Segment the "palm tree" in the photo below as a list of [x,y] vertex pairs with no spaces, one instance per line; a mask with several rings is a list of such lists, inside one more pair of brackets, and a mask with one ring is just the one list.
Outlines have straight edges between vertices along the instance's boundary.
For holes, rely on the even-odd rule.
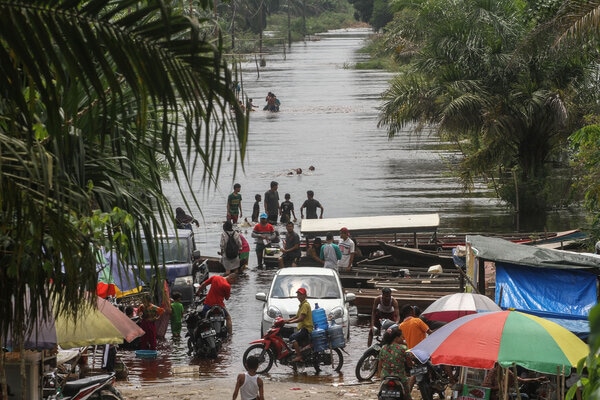
[[572,39],[581,39],[585,41],[592,39],[598,40],[600,20],[600,1],[596,0],[589,1],[576,1],[571,0],[564,1],[556,14],[548,23],[543,26],[544,28],[551,27],[556,31],[556,43],[560,45]]
[[[52,1],[30,0],[26,1],[0,1],[0,207],[0,338],[4,339],[11,328],[16,339],[40,320],[50,317],[50,301],[60,294],[63,302],[55,304],[54,312],[76,312],[82,291],[94,291],[97,279],[95,250],[103,245],[114,248],[124,257],[141,244],[141,236],[152,237],[173,225],[172,210],[160,184],[165,174],[171,173],[180,188],[191,186],[192,174],[201,174],[208,187],[219,178],[220,164],[226,156],[234,162],[244,161],[247,123],[231,89],[231,74],[222,58],[220,37],[212,38],[212,20],[187,17],[160,0],[141,2],[122,0],[98,0]],[[27,291],[34,298],[41,299],[41,309],[26,306]],[[158,265],[155,253],[150,261]]]
[[584,74],[583,58],[568,49],[561,54],[547,52],[548,43],[536,43],[537,47],[521,47],[529,29],[528,12],[513,1],[497,1],[455,2],[450,6],[447,2],[433,0],[423,2],[412,11],[413,19],[402,19],[403,24],[389,29],[398,37],[390,43],[395,47],[410,54],[409,72],[399,75],[385,94],[380,116],[380,125],[387,127],[390,138],[400,131],[416,124],[417,129],[433,125],[444,137],[454,141],[464,153],[458,172],[465,188],[469,188],[475,178],[483,176],[494,183],[500,197],[522,212],[546,210],[548,202],[546,187],[549,179],[549,166],[555,161],[568,135],[569,119],[578,120],[567,114],[568,102],[575,91],[573,83]]

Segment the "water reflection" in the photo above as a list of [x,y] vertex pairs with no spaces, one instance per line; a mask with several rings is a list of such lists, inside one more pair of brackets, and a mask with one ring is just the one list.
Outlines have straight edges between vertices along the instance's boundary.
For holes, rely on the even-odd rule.
[[[260,317],[263,303],[254,298],[255,293],[268,290],[274,273],[274,270],[252,270],[236,283],[232,289],[231,300],[226,304],[232,315],[234,326],[234,336],[226,343],[216,359],[193,358],[187,354],[186,328],[184,323],[181,340],[173,340],[168,329],[165,341],[159,341],[157,359],[137,359],[134,352],[120,351],[119,355],[129,369],[129,382],[137,386],[142,386],[168,382],[173,384],[182,383],[190,379],[209,379],[217,377],[227,377],[240,372],[243,368],[241,360],[250,342],[260,337]],[[344,363],[341,373],[323,373],[316,375],[313,368],[300,369],[295,376],[290,366],[275,366],[265,378],[270,380],[311,383],[351,383],[356,382],[354,371],[356,363],[366,348],[369,318],[355,316],[351,320],[351,336],[344,350]]]

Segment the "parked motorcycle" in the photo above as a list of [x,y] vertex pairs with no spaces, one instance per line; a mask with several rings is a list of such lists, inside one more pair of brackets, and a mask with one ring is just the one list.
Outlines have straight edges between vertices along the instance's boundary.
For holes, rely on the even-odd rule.
[[359,381],[368,380],[372,379],[376,373],[378,368],[379,353],[381,349],[381,343],[382,339],[379,333],[383,332],[394,324],[394,322],[388,319],[381,319],[381,331],[375,331],[374,333],[375,341],[363,354],[358,361],[355,370],[355,375]]
[[393,376],[388,376],[383,379],[380,386],[378,394],[378,400],[405,400],[406,398],[405,387],[402,383],[399,377]]
[[113,386],[116,380],[115,373],[98,375],[66,382],[63,377],[57,372],[51,372],[45,376],[47,385],[54,387],[55,392],[47,397],[45,400],[124,400],[119,391]]
[[198,357],[216,358],[216,357],[222,346],[223,340],[227,338],[227,331],[225,319],[225,312],[223,308],[219,306],[214,306],[205,313],[203,313],[203,298],[195,301],[193,309],[188,312],[184,318],[187,326],[188,348],[188,354]]
[[323,366],[330,368],[332,371],[339,372],[343,365],[343,356],[340,348],[333,348],[329,347],[322,351],[315,351],[312,344],[306,345],[300,349],[304,360],[300,362],[293,361],[295,354],[292,348],[280,333],[281,328],[285,325],[285,320],[279,316],[275,321],[273,325],[261,339],[253,341],[243,355],[243,361],[245,366],[248,356],[254,356],[258,358],[259,362],[257,373],[264,374],[268,372],[272,367],[276,363],[289,366],[294,369],[311,366],[319,373]]
[[[452,381],[457,379],[451,379],[446,372],[446,367],[441,365],[433,365],[429,360],[423,364],[414,356],[414,366],[410,371],[410,375],[414,376],[423,400],[433,400],[435,392],[439,395],[439,398],[445,398],[445,391]],[[458,374],[458,370],[452,367],[452,373],[456,378]]]

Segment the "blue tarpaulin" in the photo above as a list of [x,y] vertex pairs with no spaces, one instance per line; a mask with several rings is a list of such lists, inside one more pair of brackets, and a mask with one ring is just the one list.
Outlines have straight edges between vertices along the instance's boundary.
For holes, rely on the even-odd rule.
[[563,326],[581,337],[586,337],[589,332],[588,316],[591,309],[598,301],[598,277],[600,273],[600,259],[599,255],[554,250],[512,243],[505,240],[475,235],[468,236],[467,240],[476,258],[495,262],[496,267],[495,288],[495,301],[504,309],[514,309],[549,319]]
[[589,312],[597,301],[596,275],[588,271],[545,268],[542,273],[539,268],[523,266],[496,262],[496,281],[495,302],[505,309],[511,308],[553,320],[580,336],[584,336],[589,332],[588,319]]

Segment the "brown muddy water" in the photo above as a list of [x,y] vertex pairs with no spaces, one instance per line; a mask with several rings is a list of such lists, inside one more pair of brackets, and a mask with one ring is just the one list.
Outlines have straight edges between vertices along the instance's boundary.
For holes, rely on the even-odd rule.
[[[198,245],[204,255],[216,256],[227,198],[235,181],[241,184],[243,215],[250,217],[255,194],[264,194],[272,180],[278,181],[280,199],[288,192],[300,218],[299,208],[306,197],[306,190],[312,190],[325,209],[324,218],[400,214],[440,213],[440,232],[515,232],[515,221],[511,212],[497,202],[484,184],[480,182],[470,194],[464,194],[451,172],[458,155],[449,144],[440,142],[434,134],[426,132],[417,137],[409,128],[390,141],[384,130],[376,126],[381,93],[387,88],[392,75],[382,71],[351,69],[354,64],[365,57],[359,52],[369,31],[364,30],[333,31],[320,36],[320,40],[294,44],[284,57],[283,52],[269,55],[258,76],[254,61],[242,64],[243,96],[252,97],[259,109],[250,115],[250,133],[244,170],[233,176],[233,162],[225,161],[218,185],[207,189],[198,171],[194,179],[195,193],[199,196],[201,209],[187,210],[201,221],[201,227],[195,230]],[[164,382],[177,384],[193,377],[201,380],[234,375],[242,369],[241,358],[250,341],[259,338],[262,303],[254,299],[255,293],[267,290],[274,271],[255,270],[255,256],[251,251],[250,270],[235,286],[227,306],[234,320],[234,336],[216,360],[201,360],[189,358],[185,340],[173,341],[168,331],[166,341],[159,343],[159,358],[152,360],[135,358],[135,354],[121,351],[120,356],[128,366],[130,383],[143,386]],[[366,348],[368,318],[356,317],[353,321],[341,374],[314,376],[313,369],[295,377],[288,367],[274,367],[269,378],[285,381],[312,380],[319,382],[353,382],[356,362]],[[581,211],[553,213],[543,225],[521,225],[521,231],[562,230],[583,227]],[[263,112],[264,98],[270,90],[282,101],[280,113]],[[165,190],[172,194],[173,207],[186,207],[173,182],[165,182]],[[297,168],[302,168],[303,174],[289,174]]]

